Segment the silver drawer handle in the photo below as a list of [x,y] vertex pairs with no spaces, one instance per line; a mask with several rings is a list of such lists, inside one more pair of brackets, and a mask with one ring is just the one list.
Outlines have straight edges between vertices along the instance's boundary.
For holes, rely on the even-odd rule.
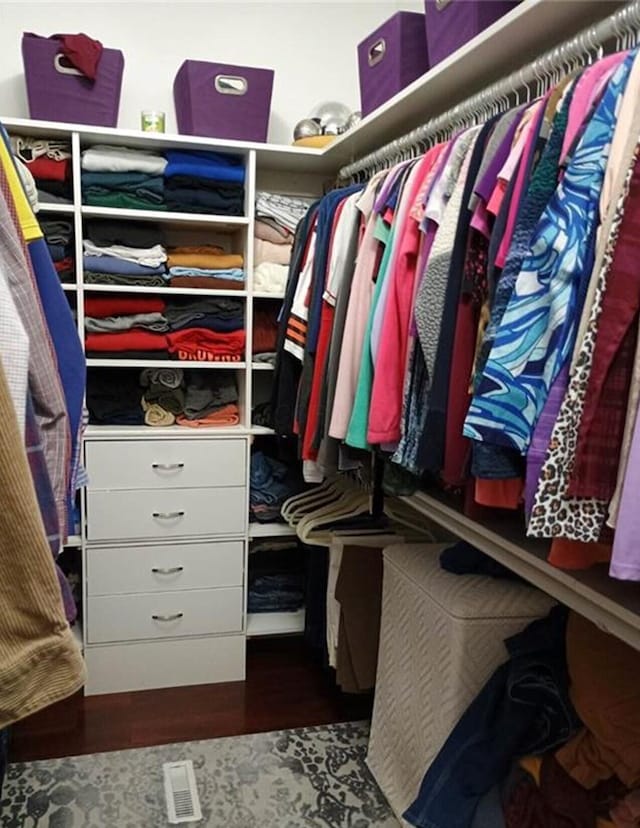
[[176,463],[165,464],[161,463],[152,463],[152,468],[158,470],[165,471],[169,471],[178,470],[184,468],[185,463],[181,462]]
[[165,568],[160,568],[154,567],[151,571],[155,574],[166,575],[170,575],[178,573],[184,571],[184,566],[175,566],[177,567]]
[[178,511],[174,512],[153,512],[153,517],[160,519],[173,519],[184,516],[185,512],[183,511]]
[[181,612],[170,615],[152,615],[152,619],[156,621],[167,622],[177,620],[183,617],[184,613]]

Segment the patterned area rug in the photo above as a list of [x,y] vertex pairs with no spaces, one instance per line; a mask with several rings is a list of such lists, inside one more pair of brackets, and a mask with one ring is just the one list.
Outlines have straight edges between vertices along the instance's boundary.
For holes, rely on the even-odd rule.
[[161,768],[164,762],[192,759],[204,818],[198,825],[210,828],[398,828],[398,824],[365,764],[369,723],[357,722],[106,753],[64,759],[12,764],[7,770],[0,807],[0,828],[161,828],[168,825]]

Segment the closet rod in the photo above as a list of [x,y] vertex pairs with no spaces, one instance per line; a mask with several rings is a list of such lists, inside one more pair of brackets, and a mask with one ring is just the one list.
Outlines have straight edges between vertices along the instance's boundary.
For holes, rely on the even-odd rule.
[[391,163],[412,157],[425,150],[431,141],[448,136],[459,129],[483,122],[493,115],[520,103],[520,93],[524,92],[523,102],[530,100],[533,85],[536,97],[540,97],[563,76],[602,56],[605,46],[614,39],[616,49],[630,48],[637,43],[640,33],[640,0],[634,0],[610,16],[580,32],[504,78],[494,83],[419,127],[341,169],[337,175],[340,181],[357,178],[360,173],[368,173],[388,167]]

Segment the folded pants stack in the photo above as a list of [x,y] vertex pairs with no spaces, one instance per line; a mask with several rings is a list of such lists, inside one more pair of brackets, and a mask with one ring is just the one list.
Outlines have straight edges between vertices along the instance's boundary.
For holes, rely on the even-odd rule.
[[261,451],[254,451],[251,457],[250,480],[250,520],[265,523],[281,520],[281,508],[285,501],[299,490],[299,481],[293,475],[291,470],[284,464],[272,458],[268,457]]
[[253,286],[254,291],[264,293],[283,294],[286,286],[294,236],[298,224],[310,206],[311,200],[269,193],[260,192],[256,201]]
[[11,136],[12,149],[17,158],[27,167],[35,182],[39,201],[46,203],[71,203],[73,199],[73,192],[71,158],[71,147],[68,142],[53,139],[49,140],[22,136]]
[[165,196],[167,209],[172,211],[233,216],[240,216],[244,214],[244,188],[245,172],[242,158],[214,152],[168,150],[166,154],[168,163],[164,172],[165,180]]
[[66,283],[71,283],[75,281],[75,264],[73,240],[73,225],[71,221],[66,219],[42,219],[40,225],[51,257],[61,282]]
[[92,206],[131,209],[160,210],[166,209],[164,195],[164,181],[163,174],[168,161],[160,154],[152,152],[105,145],[99,145],[83,151],[81,162],[82,173],[81,180],[83,203]]
[[214,245],[193,246],[175,247],[169,250],[168,262],[170,286],[176,287],[201,288],[220,290],[245,290],[244,257],[240,254],[226,253],[221,247]]
[[156,225],[114,220],[88,222],[86,226],[86,238],[84,242],[84,280],[89,284],[100,284],[155,287],[166,287],[168,283],[166,268],[167,255],[160,229]]
[[305,573],[305,566],[302,554],[295,544],[286,544],[266,545],[251,553],[249,560],[248,599],[248,613],[270,612],[294,612],[304,607]]
[[90,372],[87,388],[87,403],[92,423],[107,425],[127,425],[170,426],[175,424],[193,428],[201,427],[235,425],[239,424],[238,390],[234,376],[228,373],[192,371],[167,366],[166,368],[149,368],[142,371],[101,369]]
[[209,298],[193,303],[174,300],[167,302],[158,297],[131,296],[114,298],[92,295],[85,300],[86,351],[89,357],[171,359],[205,362],[239,362],[244,354],[245,339],[243,307],[240,302],[222,297]]

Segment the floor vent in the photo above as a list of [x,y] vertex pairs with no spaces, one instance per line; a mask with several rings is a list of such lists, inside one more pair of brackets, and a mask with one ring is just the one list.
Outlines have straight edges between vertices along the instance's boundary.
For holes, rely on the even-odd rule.
[[163,767],[165,791],[169,823],[176,824],[195,822],[202,820],[202,814],[197,789],[193,764],[191,760],[171,763],[165,763]]

